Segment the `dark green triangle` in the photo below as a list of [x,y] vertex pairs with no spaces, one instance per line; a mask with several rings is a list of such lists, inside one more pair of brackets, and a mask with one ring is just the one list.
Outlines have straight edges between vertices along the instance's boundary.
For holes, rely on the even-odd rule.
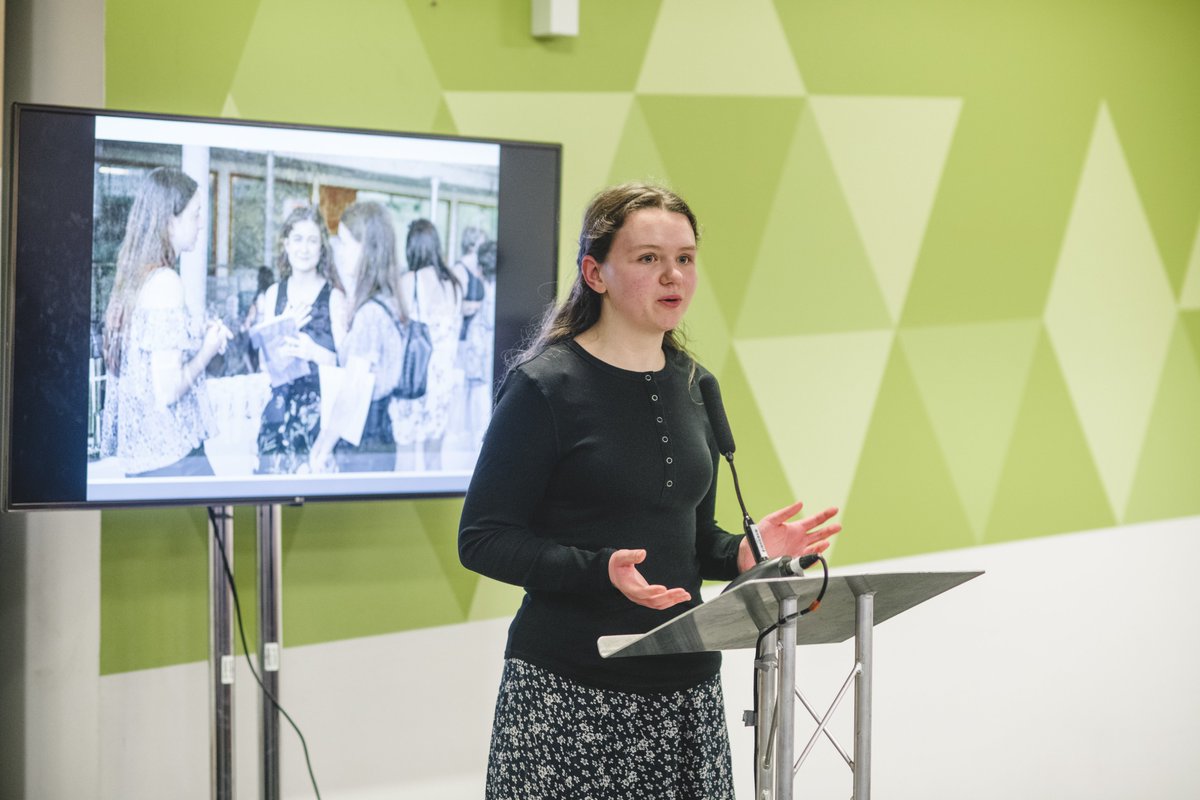
[[213,0],[203,3],[173,3],[142,0],[111,0],[105,3],[105,103],[110,108],[151,110],[219,117],[242,57],[245,44],[261,0]]
[[[1139,59],[1143,69],[1157,74],[1146,76],[1146,82],[1130,81],[1128,76],[1112,85],[1116,92],[1107,99],[1119,137],[1175,296],[1179,297],[1184,283],[1200,216],[1200,116],[1194,109],[1194,99],[1200,95],[1200,65],[1195,56],[1199,44],[1195,34],[1200,28],[1200,4],[1178,4],[1176,13],[1187,13],[1192,17],[1190,32],[1184,37],[1181,31],[1163,31],[1168,35],[1186,41],[1186,46],[1172,49],[1162,47],[1160,42],[1148,36],[1127,37],[1128,44],[1143,48],[1145,60]],[[1169,76],[1170,90],[1150,92],[1147,87]]]
[[1182,310],[1180,313],[1180,320],[1183,330],[1184,335],[1187,336],[1191,344],[1192,350],[1197,360],[1197,365],[1200,366],[1200,310]]
[[444,98],[439,101],[436,113],[430,127],[430,131],[434,133],[449,135],[454,135],[458,133],[457,123],[454,119],[447,103]]
[[643,181],[670,185],[670,180],[640,104],[634,102],[631,106],[613,161],[608,180],[611,185],[632,181]]
[[637,98],[675,188],[689,201],[701,224],[702,238],[699,258],[714,289],[727,323],[732,327],[741,308],[748,273],[756,261],[761,238],[803,101],[793,98],[642,96]]
[[477,2],[431,2],[427,0],[408,0],[409,13],[443,87],[446,91],[572,91],[576,92],[633,91],[640,74],[642,61],[658,16],[659,0],[607,0],[601,5],[585,5],[581,10],[579,37],[533,38],[528,2],[522,11],[511,3]]
[[[891,328],[893,324],[811,108],[806,107],[795,130],[775,196],[767,213],[767,222],[751,275],[724,273],[740,280],[745,294],[735,328],[736,337],[744,338]],[[716,267],[718,277],[723,267]]]
[[1125,521],[1135,522],[1200,514],[1200,352],[1181,322],[1172,338],[1134,481]]
[[419,501],[413,504],[424,529],[424,533],[439,561],[445,581],[457,599],[464,621],[470,612],[476,587],[480,579],[479,575],[464,568],[460,563],[457,546],[457,534],[463,503],[460,498],[447,499],[430,499]]
[[[719,377],[723,399],[736,442],[735,462],[748,511],[756,519],[796,501],[787,482],[785,471],[775,450],[772,437],[753,398],[747,377],[736,352],[730,351]],[[728,464],[723,459],[718,464],[719,476],[716,520],[728,531],[739,534],[742,530],[741,514]]]
[[1115,517],[1079,422],[1057,359],[1044,329],[1039,337],[1021,405],[989,518],[985,537],[988,542],[1016,540],[1046,535],[1103,528],[1115,524]]
[[285,509],[283,516],[283,604],[285,644],[292,646],[456,623],[463,618],[458,599],[444,577],[438,557],[422,530],[421,521],[412,502],[378,502],[358,504],[316,504],[297,509]]
[[851,490],[842,516],[845,529],[834,546],[834,556],[841,565],[965,547],[976,544],[969,523],[903,349],[895,344],[886,368]]

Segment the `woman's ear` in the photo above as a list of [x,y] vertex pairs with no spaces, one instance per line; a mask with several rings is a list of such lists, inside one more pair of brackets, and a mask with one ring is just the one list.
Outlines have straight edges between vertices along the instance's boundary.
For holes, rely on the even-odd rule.
[[603,294],[607,290],[601,273],[600,264],[592,255],[585,255],[580,265],[581,274],[585,282],[592,290],[598,294]]

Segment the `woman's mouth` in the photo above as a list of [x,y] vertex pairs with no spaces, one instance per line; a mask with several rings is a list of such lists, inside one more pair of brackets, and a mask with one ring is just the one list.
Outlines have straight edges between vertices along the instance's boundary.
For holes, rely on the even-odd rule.
[[658,302],[673,308],[678,306],[681,302],[681,297],[677,295],[671,295],[660,298]]

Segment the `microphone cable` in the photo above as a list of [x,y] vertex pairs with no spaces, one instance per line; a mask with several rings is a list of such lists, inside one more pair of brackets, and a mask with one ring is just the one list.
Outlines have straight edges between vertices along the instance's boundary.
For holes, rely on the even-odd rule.
[[313,769],[306,740],[296,723],[265,685],[252,661],[245,634],[240,602],[232,570],[226,553],[224,537],[212,506],[208,506],[207,511],[210,523],[220,552],[225,575],[228,580],[235,609],[239,633],[244,655],[250,671],[263,694],[278,711],[283,715],[298,737],[303,750],[307,771],[317,800],[322,800]]

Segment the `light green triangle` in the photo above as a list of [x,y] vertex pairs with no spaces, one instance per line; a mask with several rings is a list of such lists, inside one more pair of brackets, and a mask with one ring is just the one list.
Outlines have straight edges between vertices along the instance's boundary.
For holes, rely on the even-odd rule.
[[458,498],[448,499],[424,499],[413,504],[422,526],[422,533],[432,548],[440,564],[442,576],[457,600],[464,621],[472,605],[473,597],[480,576],[462,566],[458,555],[457,534],[462,508],[462,500]]
[[[422,42],[413,27],[409,9],[403,2],[380,4],[371,0],[343,0],[334,12],[321,0],[261,0],[231,89],[242,112],[251,118],[313,122],[337,126],[426,131],[436,116],[440,101],[440,87]],[[353,69],[325,68],[317,55],[338,52],[354,53]],[[297,66],[310,61],[309,68]],[[314,57],[301,55],[310,50]]]
[[508,584],[484,577],[480,577],[468,615],[468,621],[480,621],[499,618],[512,617],[518,609],[524,596],[524,591],[522,587]]
[[1101,106],[1045,311],[1046,324],[1118,521],[1124,512],[1174,322],[1176,305],[1151,231],[1106,107]]
[[607,184],[616,184],[634,181],[639,181],[670,185],[670,181],[666,168],[640,104],[632,103],[626,119],[607,180]]
[[805,501],[808,508],[814,511],[830,506],[844,506],[848,498],[893,338],[891,330],[835,334],[738,340],[733,344],[749,379],[750,388],[773,442],[794,497]]
[[591,197],[604,187],[633,99],[630,93],[599,93],[493,92],[484,93],[448,92],[443,96],[462,134],[559,143],[563,145],[563,164],[560,228],[560,286],[568,285],[574,276],[579,222]]
[[739,270],[733,275],[746,285],[734,332],[737,339],[869,329],[891,329],[892,322],[811,110],[805,110],[796,128],[769,207],[764,210],[767,222],[750,276]]
[[239,118],[242,116],[237,106],[232,93],[229,93],[226,97],[220,113],[220,117],[233,118]]
[[[729,325],[733,324],[743,296],[746,270],[754,263],[762,233],[803,101],[794,98],[639,96],[638,100],[675,188],[685,197],[698,216],[702,230],[701,257]],[[704,120],[702,134],[691,124],[680,124],[680,120]],[[744,187],[748,191],[734,191],[730,187]]]
[[1200,309],[1200,227],[1198,227],[1187,268],[1180,296],[1180,307],[1188,309]]
[[1200,514],[1200,351],[1196,350],[1200,340],[1189,337],[1181,320],[1173,336],[1136,476],[1126,517],[1127,523]]
[[917,384],[977,541],[982,541],[1030,367],[1041,324],[1036,321],[1017,321],[972,325],[926,327],[900,331],[900,341],[909,360]]
[[1043,333],[1038,339],[1029,375],[989,519],[985,538],[989,542],[1015,540],[1047,535],[1109,527],[1116,521],[1079,423],[1058,363],[1047,337]]
[[893,320],[899,320],[962,104],[961,98],[811,96],[809,101]]
[[801,96],[805,89],[773,4],[768,0],[741,0],[734,6],[723,0],[664,0],[647,49],[636,91],[651,94],[773,95]]
[[464,618],[457,595],[445,578],[438,554],[423,533],[421,520],[413,502],[378,502],[367,504],[318,504],[284,510],[282,563],[285,643],[290,646],[458,623]]
[[[750,385],[761,376],[746,373],[736,351],[732,351],[718,376],[724,403],[736,445],[735,461],[744,499],[751,516],[756,519],[790,504],[796,499],[785,476],[776,446],[776,432],[764,421]],[[717,521],[731,533],[742,533],[742,519],[729,465],[722,459],[718,465],[718,492],[716,512]]]
[[845,530],[838,536],[837,560],[840,565],[966,547],[975,544],[970,526],[904,352],[899,346],[892,348],[844,513]]
[[714,375],[721,375],[732,344],[730,332],[714,289],[714,285],[707,273],[704,260],[702,255],[698,261],[698,282],[683,329],[688,348]]

